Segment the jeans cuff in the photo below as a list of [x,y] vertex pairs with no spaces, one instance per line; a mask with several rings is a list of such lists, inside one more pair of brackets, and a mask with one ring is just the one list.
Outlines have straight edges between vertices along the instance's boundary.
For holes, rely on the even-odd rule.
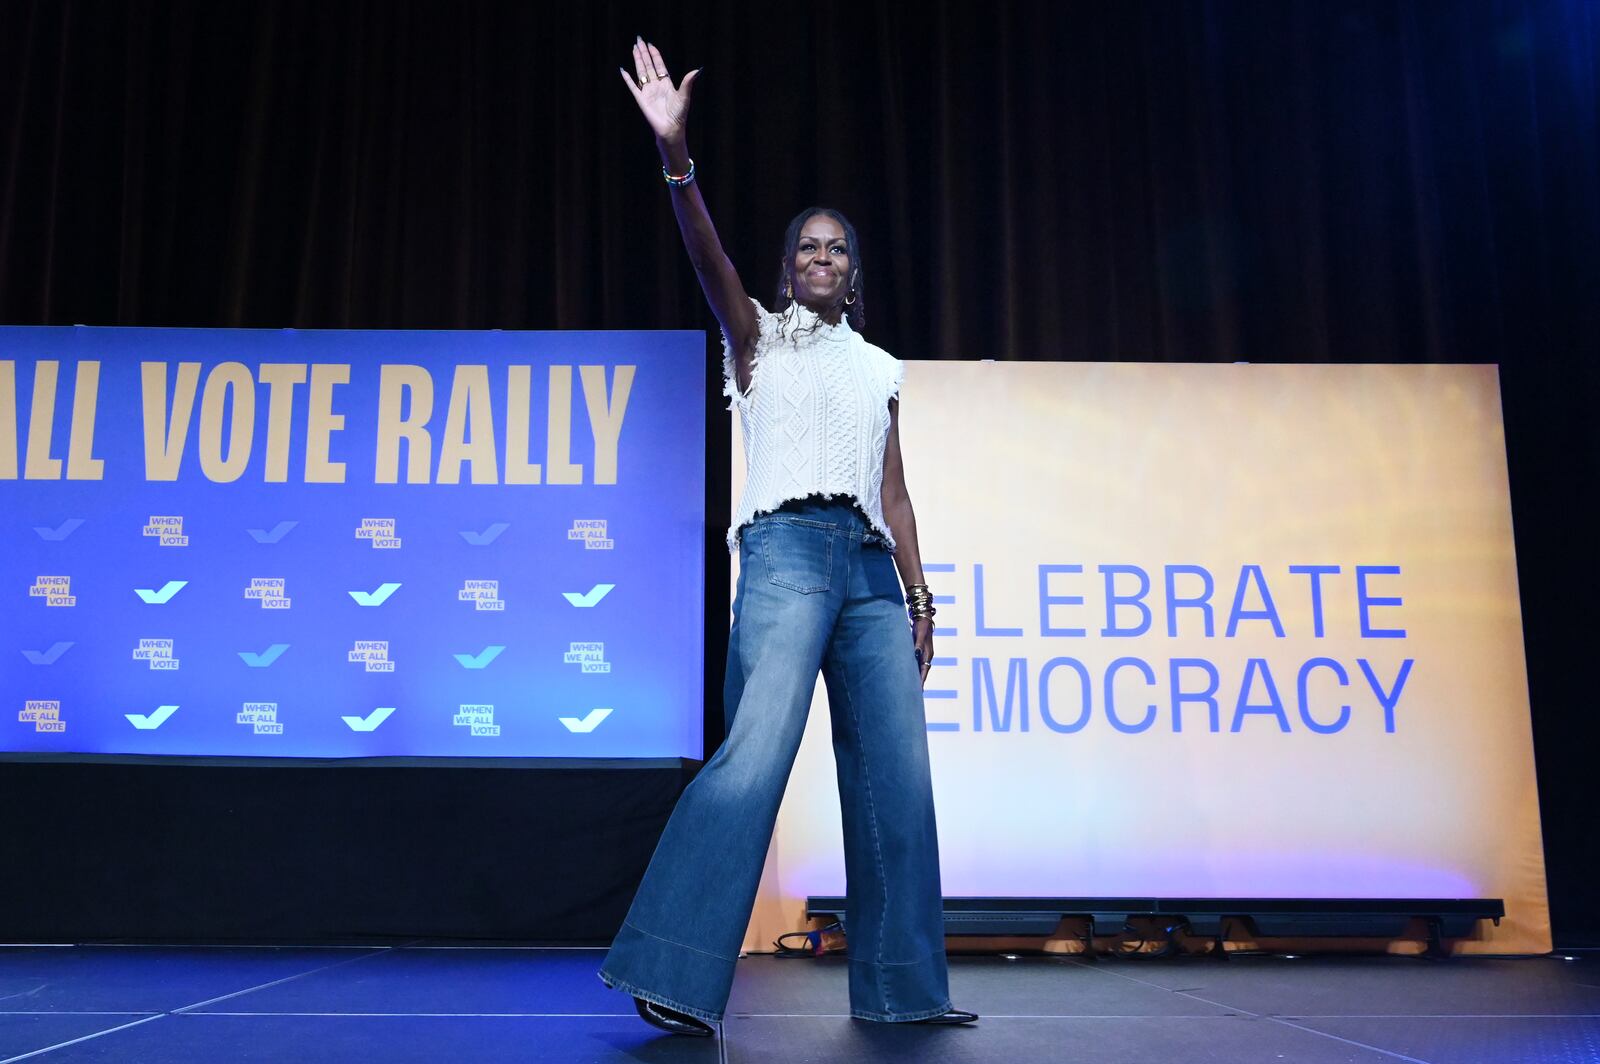
[[953,1005],[947,1000],[942,1006],[929,1010],[912,1013],[896,1014],[878,1013],[855,1009],[851,1009],[851,1016],[855,1018],[880,1022],[913,1022],[941,1015],[951,1010]]
[[607,987],[697,1018],[710,1023],[720,1023],[724,1017],[721,1013],[714,1013],[693,1007],[656,993],[613,978],[602,969],[596,974]]

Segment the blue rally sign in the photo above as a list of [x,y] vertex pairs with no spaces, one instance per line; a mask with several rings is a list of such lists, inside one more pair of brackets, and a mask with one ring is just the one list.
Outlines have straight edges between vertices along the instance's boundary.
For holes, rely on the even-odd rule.
[[0,658],[0,752],[332,757],[418,756],[700,757],[702,749],[705,346],[702,332],[396,332],[119,329],[0,327],[0,595],[10,596]]

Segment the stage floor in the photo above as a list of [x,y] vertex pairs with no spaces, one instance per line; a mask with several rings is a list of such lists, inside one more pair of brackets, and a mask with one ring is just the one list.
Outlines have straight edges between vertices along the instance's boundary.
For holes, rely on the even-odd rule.
[[848,1019],[843,959],[750,957],[742,961],[720,1039],[696,1040],[659,1034],[634,1016],[630,999],[605,989],[595,976],[601,949],[392,947],[0,947],[0,1064],[22,1060],[205,1064],[228,1062],[597,1062],[859,1062],[866,1061],[1142,1064],[1412,1061],[1430,1064],[1600,1063],[1600,953],[1536,959],[1269,958],[1084,961],[1051,957],[952,957],[953,1001],[984,1016],[973,1029],[873,1024]]

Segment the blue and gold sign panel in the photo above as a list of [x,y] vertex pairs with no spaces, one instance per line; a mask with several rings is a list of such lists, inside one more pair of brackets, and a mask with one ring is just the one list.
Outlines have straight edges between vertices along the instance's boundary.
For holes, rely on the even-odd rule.
[[441,332],[122,329],[0,328],[0,593],[7,597],[0,663],[0,752],[329,757],[411,756],[699,757],[702,750],[705,339],[700,332]]

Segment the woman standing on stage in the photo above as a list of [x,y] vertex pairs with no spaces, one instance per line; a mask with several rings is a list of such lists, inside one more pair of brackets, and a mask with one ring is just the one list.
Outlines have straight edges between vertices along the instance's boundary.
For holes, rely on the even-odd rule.
[[[707,1035],[722,1017],[785,784],[799,745],[819,669],[827,686],[845,836],[849,986],[852,1016],[877,1021],[967,1023],[977,1016],[950,1008],[936,834],[920,683],[932,661],[933,608],[920,563],[913,512],[905,487],[896,428],[901,363],[861,338],[863,279],[854,230],[839,213],[819,208],[801,213],[787,229],[776,315],[748,297],[711,224],[686,147],[686,115],[697,70],[675,88],[657,48],[636,39],[633,76],[621,74],[654,132],[684,244],[724,336],[725,394],[741,413],[748,477],[728,542],[741,554],[725,686],[726,740],[683,793],[599,975],[607,985],[633,995],[642,1018],[673,1033]],[[897,565],[912,623],[901,609]]]

